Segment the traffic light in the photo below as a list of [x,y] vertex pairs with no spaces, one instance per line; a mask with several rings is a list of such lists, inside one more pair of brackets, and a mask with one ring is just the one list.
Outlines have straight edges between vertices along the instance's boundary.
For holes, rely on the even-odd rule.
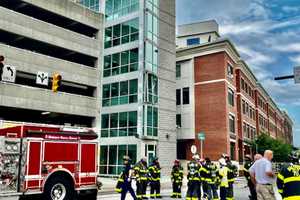
[[55,74],[54,74],[52,82],[52,90],[53,92],[57,92],[62,83],[61,84],[62,78],[63,77],[59,74],[57,73]]
[[4,60],[4,56],[0,55],[0,82],[2,79],[3,70],[4,66],[3,62]]

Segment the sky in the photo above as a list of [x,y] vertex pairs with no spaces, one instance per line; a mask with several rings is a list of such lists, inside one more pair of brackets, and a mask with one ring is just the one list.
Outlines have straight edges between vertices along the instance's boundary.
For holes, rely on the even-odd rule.
[[201,21],[205,20],[214,19],[219,23],[221,36],[228,38],[235,44],[243,60],[245,60],[256,76],[281,109],[287,111],[294,122],[294,145],[300,147],[300,84],[295,84],[293,80],[274,81],[274,76],[293,75],[293,66],[300,66],[300,0],[176,0],[176,4],[177,25]]

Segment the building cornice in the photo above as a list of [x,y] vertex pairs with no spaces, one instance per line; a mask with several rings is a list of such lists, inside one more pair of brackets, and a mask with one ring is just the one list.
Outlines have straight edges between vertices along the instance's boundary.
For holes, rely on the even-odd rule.
[[181,48],[177,48],[176,51],[177,61],[185,60],[200,56],[209,55],[215,53],[221,52],[225,52],[230,56],[232,60],[236,63],[240,60],[240,56],[233,44],[227,39],[220,39],[222,40],[217,40],[213,42],[205,43],[202,44],[189,47]]

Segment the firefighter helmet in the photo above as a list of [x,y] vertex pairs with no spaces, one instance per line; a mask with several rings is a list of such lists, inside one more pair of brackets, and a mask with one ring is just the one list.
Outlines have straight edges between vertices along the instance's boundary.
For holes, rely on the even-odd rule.
[[200,156],[198,154],[194,154],[192,158],[194,159],[192,160],[200,160]]
[[227,164],[225,159],[224,158],[220,158],[222,159],[219,159],[219,162],[221,166],[226,166]]
[[130,161],[130,157],[128,156],[123,156],[123,160],[126,161]]
[[245,159],[248,160],[252,160],[251,156],[248,154],[246,156],[245,154]]
[[223,153],[221,157],[224,158],[229,158],[229,155],[225,153]]
[[291,162],[295,163],[299,163],[300,161],[300,153],[296,151],[292,151],[289,156],[289,157],[291,161]]

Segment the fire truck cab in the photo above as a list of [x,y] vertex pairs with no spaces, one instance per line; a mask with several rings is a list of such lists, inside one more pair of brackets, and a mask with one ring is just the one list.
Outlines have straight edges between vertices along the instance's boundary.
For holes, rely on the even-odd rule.
[[24,198],[34,194],[43,194],[43,199],[50,200],[67,200],[76,199],[80,193],[87,193],[90,199],[96,199],[98,189],[100,184],[98,176],[98,149],[97,134],[90,129],[74,129],[57,126],[22,125],[15,127],[0,129],[0,197],[17,196]]

